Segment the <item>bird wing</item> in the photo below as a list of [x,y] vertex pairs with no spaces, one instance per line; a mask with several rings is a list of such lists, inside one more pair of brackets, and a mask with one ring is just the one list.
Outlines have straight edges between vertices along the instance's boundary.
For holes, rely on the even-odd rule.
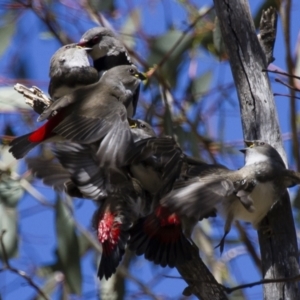
[[161,204],[168,207],[172,211],[178,212],[179,214],[194,218],[199,219],[208,214],[214,209],[216,205],[222,202],[226,197],[234,192],[234,187],[232,182],[223,178],[220,176],[213,177],[207,178],[202,178],[195,182],[194,178],[191,182],[187,182],[187,186],[179,189],[174,190],[161,199]]
[[56,191],[63,192],[65,188],[64,184],[70,180],[70,175],[67,170],[62,167],[62,165],[52,160],[42,158],[38,157],[32,157],[30,158],[26,158],[26,162],[28,167],[35,176],[43,180],[46,185],[54,186],[53,187]]
[[100,95],[96,92],[102,90],[105,88],[101,82],[98,82],[91,84],[79,88],[75,91],[60,98],[55,100],[48,108],[44,110],[37,120],[38,122],[43,121],[49,118],[54,114],[61,110],[63,108],[70,107],[75,104],[80,105],[81,103],[90,102],[89,100],[93,100],[96,96]]
[[182,165],[184,157],[181,149],[174,139],[169,137],[164,137],[158,138],[154,137],[141,140],[135,143],[129,150],[126,154],[126,164],[130,165],[133,164],[144,163],[151,167],[160,174],[160,177],[163,182],[162,189],[158,192],[162,195],[168,192],[172,187],[174,182],[180,175]]

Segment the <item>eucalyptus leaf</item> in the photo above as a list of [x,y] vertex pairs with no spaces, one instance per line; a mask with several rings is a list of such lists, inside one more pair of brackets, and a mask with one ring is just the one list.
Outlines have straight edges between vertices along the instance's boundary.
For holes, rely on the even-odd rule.
[[6,174],[2,174],[0,184],[0,202],[1,202],[7,206],[11,207],[15,207],[19,202],[20,198],[23,196],[24,192],[23,188],[22,188],[20,183],[19,180],[15,180],[10,177],[10,176]]
[[[0,203],[0,233],[5,232],[2,239],[7,257],[10,258],[16,255],[18,244],[18,232],[17,228],[18,220],[18,215],[16,209],[8,207]],[[3,252],[1,247],[0,250],[0,258],[3,259]]]
[[0,46],[0,56],[1,56],[8,46],[14,33],[16,24],[13,20],[13,19],[15,16],[15,15],[12,11],[8,11],[6,14],[2,15],[1,16],[0,38],[1,41]]
[[183,32],[178,30],[171,29],[167,33],[152,39],[149,44],[150,52],[148,59],[148,63],[151,67],[157,64],[164,58],[166,60],[161,70],[163,76],[169,81],[172,86],[175,86],[177,81],[177,76],[179,69],[180,65],[184,58],[183,54],[191,47],[192,43],[192,37],[190,33],[185,34],[183,39],[180,44],[176,46],[175,50],[166,58],[166,56],[177,42],[182,36]]
[[135,45],[135,40],[133,36],[136,32],[137,30],[140,26],[141,21],[140,18],[140,11],[138,9],[131,11],[131,12],[123,27],[121,31],[123,36],[122,38],[126,46],[127,46],[132,49]]
[[100,12],[108,12],[112,13],[116,9],[115,5],[114,0],[107,0],[103,1],[99,0],[90,0],[90,2],[92,6],[93,7]]
[[71,293],[79,295],[81,294],[82,277],[80,263],[80,259],[79,244],[76,232],[73,218],[70,210],[64,203],[61,199],[57,199],[55,210],[56,212],[56,230],[58,242],[57,249],[58,258],[62,265],[62,269],[65,275],[67,284],[68,284]]
[[201,97],[202,95],[207,93],[210,87],[211,82],[212,78],[212,71],[209,71],[202,74],[197,78],[192,81],[191,90],[192,90],[193,98],[201,100]]

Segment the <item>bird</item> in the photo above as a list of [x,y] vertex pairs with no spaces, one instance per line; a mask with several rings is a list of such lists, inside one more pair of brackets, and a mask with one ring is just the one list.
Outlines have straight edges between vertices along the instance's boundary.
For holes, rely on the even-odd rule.
[[130,249],[138,255],[144,255],[146,259],[163,267],[175,267],[176,265],[184,263],[191,259],[191,247],[195,246],[190,238],[190,220],[171,211],[166,207],[162,207],[159,202],[160,198],[173,189],[176,180],[180,178],[185,170],[186,158],[177,142],[171,137],[157,137],[152,134],[149,137],[136,141],[130,152],[128,154],[126,162],[128,164],[131,175],[139,181],[143,189],[151,195],[151,206],[144,217],[140,217],[130,229],[130,238],[128,244]]
[[94,67],[99,71],[97,72],[105,71],[113,67],[120,65],[133,65],[130,57],[125,47],[121,41],[117,37],[111,29],[104,27],[94,27],[85,32],[82,36],[80,40],[76,45],[83,47],[87,47],[91,49],[89,53],[92,58],[94,63]]
[[[127,167],[111,167],[99,168],[101,158],[97,154],[97,146],[93,144],[85,145],[68,142],[55,144],[53,151],[57,160],[58,161],[27,158],[26,161],[33,174],[42,179],[45,183],[53,186],[58,191],[64,191],[72,196],[94,200],[97,208],[93,218],[92,224],[97,233],[97,237],[102,246],[103,251],[98,269],[98,277],[108,279],[114,274],[124,254],[130,234],[128,230],[136,221],[140,217],[146,213],[151,205],[151,199],[146,196],[137,179],[131,177]],[[148,134],[152,134],[153,130],[150,125],[141,120],[134,120],[130,120],[132,134],[135,141],[148,137]]]
[[[129,54],[124,45],[118,38],[113,31],[108,28],[104,27],[94,27],[85,32],[77,44],[78,46],[90,48],[88,52],[93,60],[94,68],[96,68],[100,74],[116,66],[125,65],[130,65],[134,66]],[[139,97],[140,86],[138,87],[133,95],[133,117],[135,114]]]
[[65,139],[82,144],[90,144],[102,140],[98,152],[102,159],[103,164],[118,164],[122,158],[124,150],[128,148],[132,140],[130,129],[128,124],[127,117],[132,117],[133,113],[132,102],[132,95],[141,82],[145,77],[133,66],[118,66],[109,70],[102,76],[98,82],[77,89],[73,92],[62,97],[54,102],[39,116],[38,121],[43,121],[49,119],[46,123],[35,131],[15,139],[11,142],[9,151],[18,159],[23,157],[33,148],[40,143],[49,141]]
[[113,190],[111,188],[106,197],[94,214],[92,225],[97,232],[97,237],[102,246],[102,254],[97,274],[100,280],[103,278],[108,279],[115,273],[120,262],[125,252],[130,235],[129,230],[139,217],[143,215],[148,207],[147,203],[148,199],[146,198],[138,181],[130,177],[126,171],[115,170],[108,172],[113,180]]
[[230,170],[223,166],[209,165],[202,171],[192,170],[191,179],[186,181],[183,187],[172,191],[160,200],[161,205],[180,215],[197,220],[201,219],[204,214],[215,208],[225,219],[224,234],[219,245],[221,253],[223,252],[225,239],[231,228],[232,222],[235,220],[250,222],[255,229],[259,229],[259,224],[271,208],[274,203],[279,200],[281,195],[285,192],[287,188],[300,184],[300,173],[287,169],[281,157],[275,148],[263,141],[259,140],[253,140],[244,142],[248,146],[240,151],[245,154],[245,163],[243,167],[238,170]]
[[50,68],[49,73],[50,81],[48,91],[52,101],[54,101],[72,92],[76,89],[80,87],[95,83],[99,80],[99,74],[97,70],[93,67],[90,64],[87,52],[88,48],[79,46],[74,43],[72,44],[64,45],[55,52],[51,58],[50,63]]

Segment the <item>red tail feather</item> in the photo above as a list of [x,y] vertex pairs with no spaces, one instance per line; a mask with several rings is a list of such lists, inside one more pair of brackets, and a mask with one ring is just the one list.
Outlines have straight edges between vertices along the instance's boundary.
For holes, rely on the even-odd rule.
[[64,114],[62,109],[61,111],[54,116],[50,119],[42,126],[32,133],[28,138],[29,141],[33,143],[38,143],[42,142],[56,134],[51,131],[63,120]]

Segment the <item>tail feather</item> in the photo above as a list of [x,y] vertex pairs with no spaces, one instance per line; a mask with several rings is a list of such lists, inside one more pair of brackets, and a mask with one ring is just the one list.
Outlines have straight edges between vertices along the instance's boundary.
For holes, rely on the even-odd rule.
[[146,259],[164,267],[168,266],[173,267],[177,264],[190,260],[191,256],[189,252],[191,245],[190,241],[186,238],[183,232],[182,225],[178,216],[169,212],[166,208],[158,207],[152,214],[138,220],[134,226],[130,230],[129,248],[134,251],[138,255],[144,254]]
[[117,210],[114,204],[110,203],[111,199],[107,199],[105,203],[101,206],[100,210],[95,213],[94,217],[93,224],[97,231],[98,239],[102,246],[103,251],[100,263],[98,270],[98,276],[100,280],[103,278],[108,279],[115,273],[118,266],[123,257],[129,236],[128,229],[131,224],[130,220],[125,216],[125,212],[121,210]]
[[[120,243],[119,242],[117,246],[112,249],[110,243],[105,241],[102,245],[103,250],[101,259],[97,274],[100,279],[100,281],[103,277],[106,279],[108,279],[115,273],[118,266],[125,252],[125,247]],[[122,237],[121,239],[128,239],[126,237]]]
[[29,140],[29,138],[32,133],[31,133],[15,138],[10,144],[11,148],[10,146],[9,152],[11,152],[13,156],[17,159],[23,158],[25,155],[39,143],[34,143]]

